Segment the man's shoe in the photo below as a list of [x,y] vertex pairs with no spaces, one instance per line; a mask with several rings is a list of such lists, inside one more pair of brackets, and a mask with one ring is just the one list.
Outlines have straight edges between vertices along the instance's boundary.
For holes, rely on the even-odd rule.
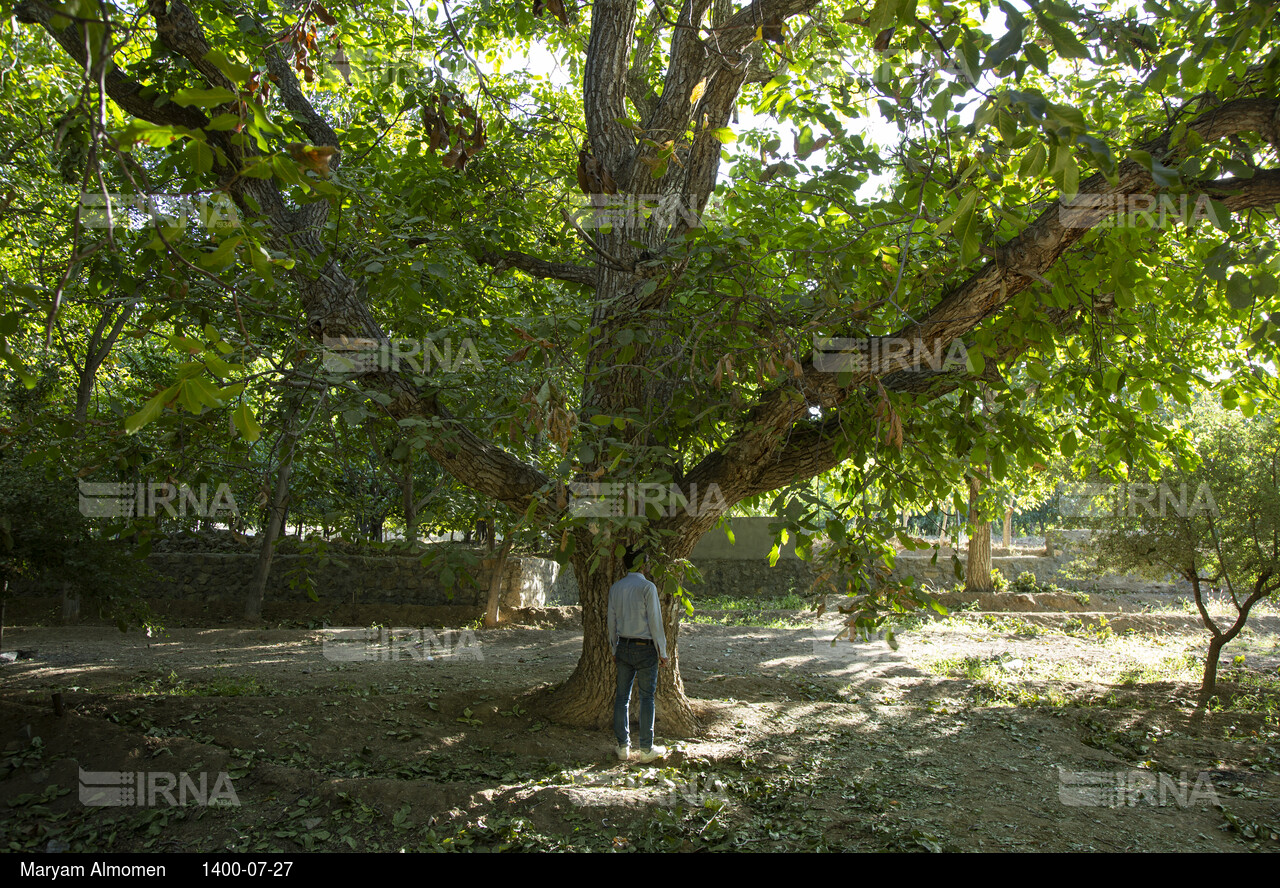
[[656,746],[651,747],[653,748],[640,750],[638,760],[642,763],[648,763],[661,758],[665,756],[667,752],[666,747]]
[[623,745],[616,746],[616,753],[619,760],[626,761],[630,759],[630,750],[629,746]]

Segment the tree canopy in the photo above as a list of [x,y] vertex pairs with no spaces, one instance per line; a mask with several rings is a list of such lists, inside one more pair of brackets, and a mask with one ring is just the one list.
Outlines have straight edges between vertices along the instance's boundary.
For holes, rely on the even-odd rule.
[[[1275,356],[1280,124],[1274,3],[947,2],[798,0],[554,3],[374,3],[329,8],[317,2],[6,0],[5,126],[0,358],[17,386],[51,375],[69,407],[40,424],[44,456],[63,471],[207,472],[216,464],[271,466],[264,445],[298,399],[326,397],[325,429],[301,443],[308,470],[329,484],[353,441],[391,435],[381,459],[407,466],[412,455],[546,531],[577,575],[585,613],[584,659],[558,700],[566,717],[601,721],[609,694],[602,604],[622,545],[647,536],[674,565],[737,503],[762,504],[842,465],[887,515],[957,483],[939,468],[959,462],[994,482],[1055,452],[1132,468],[1160,465],[1177,446],[1162,411],[1213,381],[1229,405],[1250,408]],[[574,513],[574,484],[662,484],[670,499],[615,523]],[[345,372],[326,359],[355,340],[373,343],[380,362]],[[691,724],[676,661],[659,689],[676,721]],[[995,407],[987,422],[959,407],[985,391]],[[1018,422],[1033,401],[1042,423]],[[663,597],[674,621],[676,584]],[[818,532],[795,515],[794,531]]]

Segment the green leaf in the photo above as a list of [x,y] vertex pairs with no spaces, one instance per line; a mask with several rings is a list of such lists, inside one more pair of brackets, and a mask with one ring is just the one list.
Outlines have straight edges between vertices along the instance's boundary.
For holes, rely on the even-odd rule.
[[245,439],[250,442],[257,441],[261,435],[262,429],[256,420],[252,411],[247,404],[242,404],[232,412],[232,421],[236,428]]
[[205,141],[193,139],[188,144],[185,153],[193,169],[198,175],[202,175],[212,170],[214,159],[213,150]]
[[1043,144],[1037,142],[1025,152],[1019,166],[1019,176],[1025,178],[1033,178],[1039,176],[1044,169],[1047,157],[1047,153]]
[[978,195],[977,191],[973,190],[963,197],[956,211],[942,220],[938,225],[935,234],[940,237],[948,232],[961,218],[974,212]]
[[1038,7],[1035,11],[1038,24],[1049,36],[1057,53],[1065,59],[1089,59],[1089,54],[1088,50],[1068,27],[1048,18]]
[[1251,308],[1254,302],[1253,290],[1250,279],[1241,272],[1234,272],[1227,282],[1227,299],[1232,308],[1238,310],[1245,310]]
[[214,131],[229,131],[234,129],[240,124],[242,119],[237,114],[225,113],[214,117],[204,129]]
[[144,426],[158,418],[162,414],[165,404],[172,400],[179,392],[180,385],[173,385],[148,401],[141,410],[126,419],[124,425],[125,431],[130,434],[135,433]]
[[1129,153],[1128,158],[1149,171],[1153,168],[1154,159],[1150,153],[1143,150],[1135,149]]
[[977,83],[981,75],[980,52],[974,40],[973,32],[966,31],[960,40],[957,47],[959,51],[956,58],[961,70],[971,83]]
[[981,375],[985,368],[985,359],[977,348],[967,350],[966,359],[966,366],[969,372],[974,375]]
[[188,107],[192,106],[204,108],[214,107],[232,102],[236,99],[236,94],[230,90],[224,88],[202,89],[189,88],[179,90],[175,93],[173,99],[176,104]]
[[1153,161],[1151,168],[1151,174],[1153,182],[1158,186],[1164,188],[1174,187],[1180,185],[1182,180],[1179,171],[1173,168],[1167,167],[1158,162]]
[[231,59],[221,51],[211,49],[203,58],[216,67],[232,81],[236,83],[243,83],[249,79],[253,71],[250,66]]
[[1026,43],[1023,47],[1023,53],[1027,60],[1042,73],[1047,75],[1049,72],[1049,60],[1047,54],[1038,46],[1034,42]]
[[961,264],[967,264],[972,261],[981,253],[981,240],[979,232],[979,221],[976,209],[957,221],[956,232],[956,237],[961,246]]
[[216,408],[222,405],[219,390],[212,385],[207,380],[197,377],[191,377],[181,381],[178,402],[193,414],[201,414],[205,408]]
[[226,267],[234,263],[236,251],[244,236],[237,235],[226,239],[211,253],[200,257],[200,263],[207,267]]
[[262,248],[254,243],[247,247],[246,251],[251,261],[252,267],[265,282],[269,284],[273,283],[272,264],[269,254]]
[[242,367],[228,363],[215,354],[210,353],[205,356],[204,362],[210,373],[220,379],[224,379],[240,371]]
[[905,4],[905,0],[876,0],[869,19],[870,28],[876,32],[881,32],[897,21],[900,9]]
[[1006,31],[1005,35],[988,50],[985,65],[988,69],[995,69],[1005,60],[1021,49],[1023,41],[1023,27],[1019,25]]
[[1063,162],[1061,172],[1061,189],[1064,195],[1077,196],[1079,189],[1079,171],[1076,160],[1066,151],[1062,152]]

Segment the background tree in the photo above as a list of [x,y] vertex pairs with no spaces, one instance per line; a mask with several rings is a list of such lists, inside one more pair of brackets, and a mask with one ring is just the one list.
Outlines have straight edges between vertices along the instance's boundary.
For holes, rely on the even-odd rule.
[[[132,552],[115,541],[109,528],[99,527],[80,511],[75,481],[67,471],[46,473],[43,466],[24,465],[22,444],[37,440],[41,432],[29,422],[10,428],[4,447],[0,447],[0,644],[2,648],[5,604],[16,580],[60,585],[66,594],[85,600],[98,615],[112,619],[122,631],[132,626],[152,626],[151,614],[141,595],[141,585],[154,580],[154,574]],[[20,386],[9,386],[4,400],[19,410],[19,417],[50,392],[47,376],[29,392]]]
[[[1242,631],[1254,606],[1280,589],[1280,429],[1273,409],[1245,415],[1222,407],[1206,393],[1184,417],[1183,433],[1193,442],[1196,459],[1186,460],[1173,471],[1150,478],[1134,479],[1095,502],[1091,524],[1097,527],[1092,547],[1101,566],[1121,571],[1140,571],[1156,577],[1170,572],[1189,582],[1200,617],[1210,635],[1199,696],[1202,707],[1217,694],[1217,670],[1222,649]],[[1208,592],[1224,592],[1236,615],[1225,627],[1209,613]]]

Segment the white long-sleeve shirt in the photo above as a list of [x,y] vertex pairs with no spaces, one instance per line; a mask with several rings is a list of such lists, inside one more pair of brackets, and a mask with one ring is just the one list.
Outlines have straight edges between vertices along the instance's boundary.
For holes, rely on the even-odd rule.
[[641,572],[631,572],[615,583],[609,593],[607,625],[612,652],[616,655],[619,637],[650,639],[653,641],[661,659],[667,657],[665,637],[657,588]]

